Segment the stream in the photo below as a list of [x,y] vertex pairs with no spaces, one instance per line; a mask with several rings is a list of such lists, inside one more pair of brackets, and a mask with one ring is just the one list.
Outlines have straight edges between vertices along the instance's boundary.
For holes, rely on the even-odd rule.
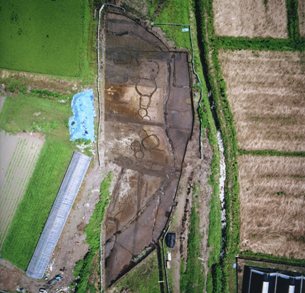
[[208,91],[208,97],[213,118],[217,131],[217,139],[218,147],[220,154],[220,165],[219,188],[220,192],[219,194],[221,206],[221,224],[222,234],[221,249],[221,253],[220,257],[223,258],[225,252],[226,232],[226,214],[225,191],[226,168],[224,152],[224,148],[220,125],[216,109],[216,107],[212,91],[212,87],[209,78],[208,65],[206,59],[206,54],[202,38],[203,34],[202,27],[202,18],[200,6],[200,0],[195,0],[195,14],[197,26],[197,37],[200,56],[204,78],[204,81],[207,87]]

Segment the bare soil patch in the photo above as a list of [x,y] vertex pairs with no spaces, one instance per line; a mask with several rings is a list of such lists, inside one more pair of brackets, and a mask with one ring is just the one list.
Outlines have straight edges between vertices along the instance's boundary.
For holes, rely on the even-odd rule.
[[35,134],[30,135],[25,133],[14,135],[7,134],[3,132],[0,132],[0,248],[4,240],[10,224],[14,216],[16,210],[26,190],[27,185],[30,179],[32,174],[41,149],[43,145],[44,141],[43,137]]
[[2,109],[5,101],[6,97],[2,96],[0,96],[0,113]]
[[214,22],[216,34],[223,36],[229,36],[258,37],[288,38],[286,4],[285,0],[269,0],[265,1],[261,0],[215,0],[213,3],[214,16],[215,22]]
[[242,250],[248,250],[291,258],[305,259],[305,216],[304,212],[305,206],[305,158],[283,157],[240,156],[238,161],[239,165],[240,205],[241,226],[240,235],[240,246]]
[[125,16],[114,14],[108,14],[106,26],[106,64],[105,105],[105,141],[106,147],[105,154],[106,162],[114,163],[122,168],[119,178],[112,194],[112,199],[106,217],[105,253],[106,265],[106,286],[110,285],[135,264],[144,250],[155,245],[162,233],[171,211],[181,172],[186,147],[192,131],[193,121],[189,71],[187,54],[168,51],[167,47],[157,38],[143,27]]
[[235,121],[237,130],[238,143],[240,148],[248,150],[271,149],[282,151],[305,151],[305,101],[304,97],[305,79],[305,56],[304,52],[262,52],[240,51],[221,51],[219,55],[227,88],[228,97]]
[[299,27],[300,35],[303,37],[305,37],[305,1],[303,0],[298,0],[298,13],[299,23]]

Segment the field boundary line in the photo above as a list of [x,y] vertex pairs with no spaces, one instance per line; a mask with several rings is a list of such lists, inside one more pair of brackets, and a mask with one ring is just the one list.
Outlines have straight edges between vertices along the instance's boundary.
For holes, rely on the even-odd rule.
[[267,149],[259,150],[249,150],[239,149],[238,151],[238,155],[245,155],[264,156],[272,156],[291,157],[305,157],[305,151],[288,151],[270,150],[265,150]]
[[305,39],[299,39],[295,41],[291,39],[286,39],[264,38],[258,38],[236,37],[220,36],[216,36],[215,39],[216,46],[220,49],[226,49],[239,50],[243,49],[248,50],[254,50],[277,51],[305,51]]

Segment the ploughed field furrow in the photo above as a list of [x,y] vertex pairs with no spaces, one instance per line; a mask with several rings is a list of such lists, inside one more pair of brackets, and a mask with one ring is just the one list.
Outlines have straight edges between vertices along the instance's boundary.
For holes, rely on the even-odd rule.
[[10,162],[4,178],[4,184],[0,188],[0,204],[1,208],[0,219],[0,246],[3,242],[6,234],[20,202],[26,191],[26,189],[34,169],[41,147],[41,143],[26,137],[20,137]]

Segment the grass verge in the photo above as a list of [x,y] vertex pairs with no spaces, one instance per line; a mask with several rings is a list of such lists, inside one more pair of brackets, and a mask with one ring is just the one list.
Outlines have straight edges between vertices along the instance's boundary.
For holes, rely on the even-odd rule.
[[115,287],[118,290],[114,292],[123,292],[123,290],[130,290],[127,292],[155,293],[160,293],[159,277],[158,264],[157,258],[156,251],[154,251],[143,261],[133,269],[117,283]]
[[[160,10],[158,15],[155,15],[155,19],[153,19],[154,23],[158,26],[158,24],[170,23],[189,24],[189,1],[171,0],[166,2],[162,5],[162,9]],[[182,32],[182,28],[188,28],[188,26],[159,25],[165,33],[166,37],[174,42],[178,48],[185,48],[189,49],[191,48],[189,36],[189,31]]]
[[100,189],[100,200],[96,205],[93,213],[88,224],[85,229],[86,237],[87,242],[89,246],[89,250],[84,259],[78,261],[74,269],[74,276],[77,277],[79,276],[79,281],[76,286],[76,292],[96,292],[100,291],[100,269],[99,265],[100,261],[100,238],[101,226],[103,222],[105,212],[109,202],[110,195],[109,190],[112,180],[112,175],[110,172],[105,178],[101,184]]
[[188,251],[186,264],[185,271],[182,265],[180,281],[180,293],[195,292],[203,292],[205,287],[204,272],[203,266],[201,258],[201,241],[202,235],[198,232],[200,231],[199,222],[200,222],[198,209],[199,207],[198,201],[198,197],[200,193],[200,186],[194,185],[192,196],[193,196],[192,203],[192,207],[190,221],[190,226],[188,238]]

